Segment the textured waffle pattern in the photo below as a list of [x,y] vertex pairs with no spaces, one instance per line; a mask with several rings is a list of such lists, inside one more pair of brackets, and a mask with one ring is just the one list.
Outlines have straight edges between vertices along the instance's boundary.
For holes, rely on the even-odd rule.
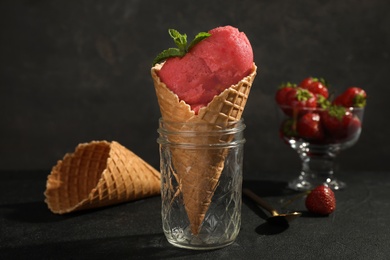
[[254,73],[240,81],[238,84],[234,85],[222,93],[218,96],[203,110],[199,112],[199,117],[205,121],[212,124],[216,124],[223,125],[229,122],[240,120],[242,115],[250,92],[253,81],[255,77],[256,69],[254,69]]
[[63,159],[54,166],[48,178],[45,194],[46,198],[45,202],[52,211],[60,214],[78,210],[100,207],[138,199],[154,195],[159,194],[160,190],[160,174],[154,169],[140,158],[117,142],[95,141],[90,143],[78,145],[74,153],[66,154]]

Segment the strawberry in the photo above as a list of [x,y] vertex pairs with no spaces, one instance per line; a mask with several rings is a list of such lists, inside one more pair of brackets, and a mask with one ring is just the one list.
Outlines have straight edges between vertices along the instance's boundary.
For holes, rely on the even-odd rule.
[[299,136],[304,139],[311,141],[319,141],[323,139],[324,138],[324,134],[322,126],[320,120],[320,115],[317,113],[313,112],[309,112],[300,117],[297,123],[297,131]]
[[296,84],[295,84],[289,82],[285,83],[282,83],[276,93],[275,97],[276,103],[283,106],[286,105],[286,94],[291,90],[296,87]]
[[294,120],[291,118],[287,118],[281,123],[279,131],[279,135],[282,140],[284,140],[287,138],[292,138],[297,136],[296,128],[296,124]]
[[305,201],[305,205],[309,212],[316,214],[323,215],[328,215],[333,212],[336,208],[336,201],[334,193],[330,188],[324,185],[319,185],[311,191],[310,192],[307,196]]
[[293,88],[292,90],[287,93],[285,99],[286,97],[285,103],[287,106],[303,108],[305,107],[310,108],[315,108],[317,99],[315,95],[311,92],[305,89],[299,88]]
[[353,138],[356,133],[361,129],[361,123],[360,119],[356,116],[352,114],[350,110],[344,107],[338,106],[332,106],[322,113],[322,121],[325,128],[331,137],[337,140],[344,139],[349,139]]
[[323,78],[307,77],[299,84],[299,87],[303,88],[308,90],[316,95],[320,95],[324,97],[326,100],[329,96],[329,94],[327,84],[325,80]]
[[350,87],[344,91],[341,95],[337,96],[333,102],[333,104],[346,107],[365,107],[367,94],[366,93],[363,89],[356,87]]
[[287,115],[296,117],[298,115],[302,115],[317,107],[317,99],[315,95],[309,91],[298,87],[299,88],[294,88],[287,92],[285,96],[284,105],[286,106],[282,109]]

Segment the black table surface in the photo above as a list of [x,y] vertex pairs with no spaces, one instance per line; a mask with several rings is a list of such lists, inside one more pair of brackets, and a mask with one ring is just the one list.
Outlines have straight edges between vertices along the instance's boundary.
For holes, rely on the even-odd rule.
[[[348,187],[344,190],[336,192],[337,208],[335,212],[325,217],[313,216],[305,210],[303,199],[295,201],[290,207],[303,212],[302,217],[297,219],[287,227],[273,226],[266,222],[267,213],[258,208],[247,198],[243,197],[241,230],[235,242],[231,245],[221,249],[208,251],[196,251],[177,248],[169,244],[162,233],[160,213],[161,207],[160,196],[153,197],[104,208],[64,215],[58,215],[51,213],[44,202],[44,193],[48,171],[0,171],[0,259],[172,259],[346,259],[389,259],[390,251],[390,172],[358,172],[340,173],[340,178],[347,182]],[[296,194],[286,188],[286,180],[292,177],[290,173],[257,173],[255,178],[244,176],[244,186],[250,187],[274,206],[280,206],[282,201],[292,197]]]

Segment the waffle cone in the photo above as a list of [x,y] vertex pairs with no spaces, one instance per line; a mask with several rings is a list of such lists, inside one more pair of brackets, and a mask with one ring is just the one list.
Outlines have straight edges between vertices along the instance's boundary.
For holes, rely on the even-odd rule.
[[74,153],[69,153],[53,167],[47,181],[45,193],[45,200],[50,210],[54,213],[62,214],[82,210],[106,206],[139,199],[158,194],[160,193],[160,173],[132,152],[116,142],[98,141],[92,141],[94,142],[79,144],[76,148]]
[[[185,125],[186,129],[181,124],[179,129],[175,128],[175,124],[171,125],[169,131],[181,131],[185,130],[196,131],[207,131],[216,130],[220,127],[226,126],[230,123],[240,120],[246,104],[251,87],[257,72],[257,68],[254,63],[252,73],[236,84],[227,89],[214,98],[207,106],[200,109],[197,115],[191,110],[190,106],[183,101],[179,100],[178,96],[169,89],[160,79],[157,73],[161,68],[162,64],[158,64],[152,68],[151,72],[160,109],[161,114],[164,121],[184,123],[190,123]],[[170,148],[172,149],[172,160],[180,192],[182,196],[192,232],[195,236],[200,232],[201,226],[211,202],[214,192],[218,185],[219,178],[224,167],[225,158],[228,152],[226,149],[192,150]],[[196,142],[200,144],[215,143],[228,140],[219,140],[222,136],[214,136],[212,137],[197,137],[191,142]],[[181,143],[180,136],[173,136],[171,141]],[[204,129],[205,124],[210,129]],[[197,127],[202,127],[202,129],[197,129]]]

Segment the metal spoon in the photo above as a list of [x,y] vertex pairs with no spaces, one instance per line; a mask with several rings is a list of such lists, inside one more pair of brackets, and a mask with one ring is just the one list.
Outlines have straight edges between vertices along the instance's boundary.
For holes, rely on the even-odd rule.
[[244,190],[243,188],[243,193],[254,201],[259,206],[260,206],[269,212],[272,216],[267,219],[267,221],[271,224],[282,225],[286,225],[291,221],[301,216],[303,214],[300,212],[293,212],[282,214],[278,213],[278,211],[271,206],[265,201],[250,190],[245,188]]

